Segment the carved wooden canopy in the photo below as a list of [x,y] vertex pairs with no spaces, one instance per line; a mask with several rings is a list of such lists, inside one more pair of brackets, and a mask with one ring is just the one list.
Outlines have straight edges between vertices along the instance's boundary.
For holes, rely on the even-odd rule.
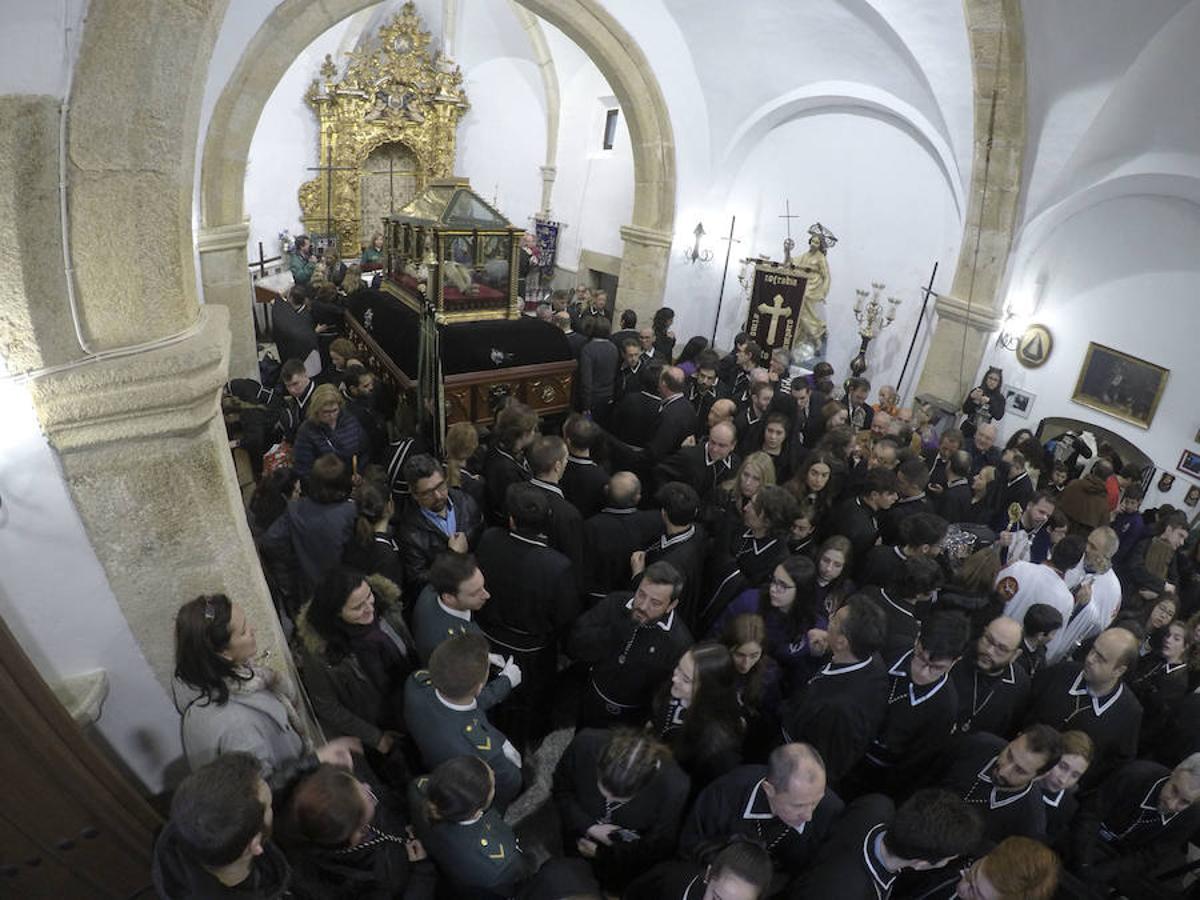
[[[337,67],[328,54],[320,71],[323,81],[314,79],[305,97],[318,119],[320,138],[319,172],[300,187],[299,200],[306,229],[313,235],[325,235],[329,223],[344,257],[357,256],[363,238],[381,227],[382,222],[362,222],[364,178],[381,179],[381,190],[388,191],[387,162],[382,173],[366,166],[373,150],[399,144],[415,162],[415,172],[395,171],[396,176],[408,175],[409,186],[415,176],[415,193],[423,190],[431,179],[453,175],[457,124],[469,105],[462,87],[461,70],[440,53],[429,53],[430,34],[424,30],[413,3],[408,1],[393,20],[382,27],[370,48],[349,53],[345,73],[337,80]],[[397,208],[409,200],[408,196],[395,198]],[[332,198],[331,222],[327,215],[327,201]]]

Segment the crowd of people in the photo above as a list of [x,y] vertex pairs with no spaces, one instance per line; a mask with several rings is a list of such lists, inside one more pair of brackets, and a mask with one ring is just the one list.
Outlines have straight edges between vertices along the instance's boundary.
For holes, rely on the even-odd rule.
[[[186,602],[176,617],[176,694],[190,774],[178,788],[155,852],[155,881],[162,897],[393,897],[866,898],[1167,896],[1153,874],[1177,861],[1200,822],[1200,568],[1183,513],[1167,507],[1142,511],[1140,487],[1110,451],[1072,469],[1025,431],[998,445],[1001,373],[992,371],[964,403],[964,428],[936,428],[928,410],[900,408],[896,391],[852,376],[837,386],[831,365],[796,375],[784,353],[769,358],[744,334],[725,355],[694,337],[677,353],[670,309],[643,329],[627,310],[614,331],[604,293],[556,294],[538,314],[563,330],[579,360],[577,411],[553,424],[511,400],[486,434],[465,423],[450,427],[440,459],[417,436],[396,431],[379,377],[355,359],[355,345],[331,335],[320,376],[287,358],[275,385],[231,384],[242,413],[265,408],[273,444],[247,513],[300,675],[299,685],[265,664],[238,599],[210,594]],[[555,833],[530,843],[505,815],[536,779],[532,759],[560,734],[548,801]],[[326,742],[314,746],[304,710],[311,708]]]

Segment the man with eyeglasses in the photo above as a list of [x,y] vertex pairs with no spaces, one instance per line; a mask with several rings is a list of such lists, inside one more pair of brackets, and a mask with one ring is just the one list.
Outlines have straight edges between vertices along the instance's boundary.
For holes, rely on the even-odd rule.
[[920,635],[907,651],[889,660],[887,706],[882,724],[863,758],[847,777],[844,792],[853,795],[892,791],[919,775],[921,770],[940,750],[953,731],[958,705],[956,690],[948,675],[966,648],[970,635],[970,623],[962,613],[938,611],[929,615],[923,624]]
[[429,454],[418,454],[408,459],[404,466],[404,477],[411,489],[411,501],[401,514],[397,535],[405,569],[405,595],[416,598],[428,582],[428,571],[436,557],[449,550],[460,553],[473,549],[482,530],[482,514],[476,502],[461,489],[449,487],[443,467]]
[[1025,708],[1031,688],[1029,675],[1015,662],[1022,648],[1023,629],[1020,622],[1001,616],[988,623],[973,649],[951,671],[951,679],[955,686],[958,700],[957,731],[961,733],[983,732],[1000,735],[1010,734],[1019,713]]

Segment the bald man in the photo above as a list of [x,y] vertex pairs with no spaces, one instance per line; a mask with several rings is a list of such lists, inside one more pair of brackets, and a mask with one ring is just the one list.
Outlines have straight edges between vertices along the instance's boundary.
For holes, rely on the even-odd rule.
[[697,417],[695,409],[685,398],[683,392],[686,380],[685,372],[677,366],[668,366],[662,370],[658,382],[658,392],[661,404],[653,434],[644,448],[652,466],[680,449],[686,439],[693,437],[697,426]]
[[[715,488],[722,482],[734,477],[740,458],[735,454],[736,431],[730,422],[719,422],[710,429],[708,437],[702,444],[684,447],[661,462],[655,470],[656,481],[661,484],[671,481],[679,481],[690,485],[696,490],[705,506],[711,505],[715,499]],[[714,411],[723,401],[718,401],[714,405]]]
[[985,466],[995,466],[999,463],[1001,455],[999,449],[994,446],[998,432],[997,426],[990,422],[976,427],[973,443],[967,448],[972,458],[972,475],[978,474]]
[[1115,531],[1106,525],[1093,530],[1087,537],[1083,559],[1063,577],[1074,598],[1074,607],[1061,628],[1046,647],[1046,664],[1054,665],[1073,655],[1077,649],[1112,624],[1121,606],[1122,598],[1120,582],[1112,568],[1112,559],[1119,546],[1119,540]]
[[737,412],[737,407],[733,400],[728,398],[720,398],[713,403],[708,412],[705,422],[705,433],[711,431],[712,427],[719,423],[724,422],[732,424]]
[[719,845],[735,835],[744,835],[766,846],[779,873],[794,876],[805,869],[845,806],[836,794],[827,789],[825,764],[815,749],[804,743],[790,743],[778,747],[771,753],[767,765],[742,766],[717,779],[702,791],[684,825],[680,838],[680,852],[686,856],[694,856],[708,846]]
[[629,585],[632,575],[630,556],[634,551],[643,549],[662,534],[664,527],[661,515],[657,510],[638,510],[642,495],[641,481],[633,472],[619,471],[609,479],[605,492],[605,503],[600,512],[586,519],[583,525],[584,547],[583,578],[585,601],[589,606],[615,590],[623,590]]
[[1095,745],[1095,759],[1080,783],[1084,790],[1100,782],[1109,771],[1135,758],[1143,712],[1141,705],[1131,690],[1122,683],[1123,676],[1136,665],[1139,657],[1139,639],[1123,628],[1110,628],[1099,635],[1082,663],[1068,661],[1041,670],[1034,683],[1031,703],[1026,716],[1027,723],[1044,723],[1060,730],[1074,729],[1088,733]]
[[956,688],[958,700],[957,731],[961,733],[983,732],[1005,737],[1014,731],[1018,717],[1026,705],[1031,689],[1029,675],[1015,662],[1022,649],[1023,629],[1019,622],[1003,616],[990,621],[974,645],[951,670],[950,677]]

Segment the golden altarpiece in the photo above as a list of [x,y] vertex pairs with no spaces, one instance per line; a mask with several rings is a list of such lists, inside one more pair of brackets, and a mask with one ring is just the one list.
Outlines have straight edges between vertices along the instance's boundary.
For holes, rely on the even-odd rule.
[[459,68],[439,53],[430,53],[430,34],[424,30],[414,4],[410,2],[383,28],[369,47],[349,53],[343,76],[337,77],[338,67],[328,55],[320,71],[321,79],[314,80],[304,97],[318,119],[320,145],[316,177],[300,185],[299,198],[305,229],[323,245],[332,233],[343,256],[355,258],[374,232],[383,230],[383,219],[400,209],[434,181],[453,175],[458,124],[468,105]]
[[[364,359],[401,397],[419,433],[438,449],[448,424],[464,421],[487,426],[508,398],[517,398],[545,417],[565,414],[570,408],[576,364],[564,333],[551,324],[522,315],[518,287],[521,230],[473,191],[465,179],[452,177],[456,151],[456,128],[467,106],[460,70],[439,54],[429,53],[430,38],[410,1],[381,31],[373,49],[352,53],[341,79],[329,56],[305,97],[321,126],[318,175],[299,189],[304,225],[320,246],[322,237],[333,234],[344,257],[354,256],[376,230],[386,235],[381,290],[359,290],[350,297],[344,313],[348,332]],[[371,206],[381,184],[386,203]]]

